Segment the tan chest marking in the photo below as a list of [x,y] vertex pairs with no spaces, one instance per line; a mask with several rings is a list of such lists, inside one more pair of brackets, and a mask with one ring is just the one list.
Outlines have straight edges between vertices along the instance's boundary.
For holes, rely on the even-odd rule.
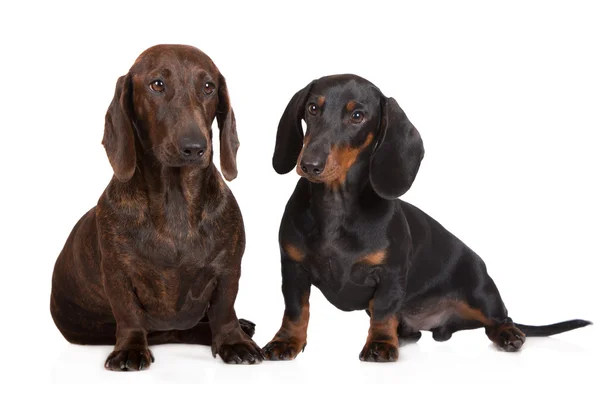
[[373,265],[371,266],[382,264],[385,260],[387,255],[387,251],[384,249],[382,249],[368,254],[362,257],[359,261],[359,263],[365,263],[363,264]]
[[293,245],[287,243],[283,245],[284,251],[287,256],[294,261],[298,262],[302,262],[304,260],[305,254],[297,247]]

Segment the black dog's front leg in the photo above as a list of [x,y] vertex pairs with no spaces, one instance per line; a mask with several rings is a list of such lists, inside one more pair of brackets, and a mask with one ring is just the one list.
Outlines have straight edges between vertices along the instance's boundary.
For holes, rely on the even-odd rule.
[[283,253],[282,260],[282,288],[285,304],[285,309],[281,327],[272,340],[263,349],[268,360],[292,360],[305,348],[307,337],[307,330],[309,319],[309,300],[311,284],[308,276],[306,272],[298,262],[292,260]]
[[210,326],[213,333],[212,346],[212,352],[213,356],[219,355],[225,363],[234,364],[253,364],[261,362],[264,358],[262,351],[250,337],[242,329],[234,309],[234,305],[238,290],[239,274],[227,273],[218,277],[218,282],[208,312]]
[[370,326],[367,341],[359,355],[360,361],[383,362],[389,362],[398,360],[398,353],[399,343],[398,336],[399,312],[405,292],[404,287],[404,282],[397,276],[386,276],[380,278],[373,297],[369,303]]

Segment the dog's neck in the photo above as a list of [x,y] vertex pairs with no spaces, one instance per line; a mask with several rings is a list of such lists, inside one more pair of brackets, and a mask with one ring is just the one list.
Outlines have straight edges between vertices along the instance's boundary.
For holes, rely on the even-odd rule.
[[146,199],[147,209],[148,214],[154,225],[160,228],[168,229],[172,227],[174,232],[182,232],[186,230],[181,227],[188,227],[190,231],[195,229],[200,221],[206,216],[205,210],[218,204],[222,191],[222,180],[212,160],[206,168],[194,165],[179,167],[169,167],[162,165],[153,155],[147,154],[143,157],[138,157],[135,173],[129,182],[120,184],[121,188],[120,192],[122,199],[142,197]]
[[367,210],[373,207],[378,203],[386,201],[376,195],[369,181],[368,159],[356,161],[356,163],[348,173],[344,182],[333,184],[309,182],[310,198],[310,212],[315,216],[317,221],[322,221],[324,225],[335,229],[345,223],[348,219],[356,215],[362,215]]

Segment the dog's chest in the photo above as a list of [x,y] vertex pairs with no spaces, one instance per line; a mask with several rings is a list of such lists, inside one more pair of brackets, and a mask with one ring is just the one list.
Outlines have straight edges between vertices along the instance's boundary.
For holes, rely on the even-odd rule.
[[348,218],[344,216],[323,218],[312,213],[308,209],[296,215],[293,221],[293,228],[284,230],[283,241],[296,245],[304,256],[302,265],[309,275],[312,284],[319,288],[328,300],[337,308],[347,311],[367,308],[369,301],[372,297],[376,284],[377,268],[360,261],[361,257],[373,248],[377,248],[377,242],[381,242],[382,233],[372,234],[379,229],[376,224],[371,224],[367,221]]
[[208,306],[207,289],[216,273],[216,267],[212,264],[221,258],[225,250],[216,243],[214,238],[203,232],[192,234],[187,233],[177,235],[150,229],[146,232],[139,229],[135,247],[137,264],[130,277],[140,304],[145,313],[146,321],[151,329],[190,329],[204,316]]
[[184,225],[177,228],[170,226],[162,226],[158,228],[152,225],[148,225],[131,231],[131,235],[135,238],[131,243],[136,252],[136,256],[159,267],[169,267],[180,268],[188,266],[203,266],[216,256],[215,236],[201,228],[189,228]]
[[194,326],[205,315],[216,278],[214,269],[210,268],[189,266],[171,267],[159,267],[148,265],[139,269],[132,279],[135,294],[145,315],[149,328],[158,330],[171,329],[188,329]]
[[303,267],[307,270],[312,284],[316,286],[333,305],[342,310],[348,311],[368,308],[369,301],[372,297],[376,284],[376,271],[372,268],[356,262],[355,257],[335,249],[322,249],[316,252],[308,252]]

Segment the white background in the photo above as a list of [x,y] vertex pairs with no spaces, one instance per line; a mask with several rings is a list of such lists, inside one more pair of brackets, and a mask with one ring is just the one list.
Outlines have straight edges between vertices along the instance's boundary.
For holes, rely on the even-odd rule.
[[238,158],[239,175],[231,186],[245,217],[247,244],[236,310],[240,316],[257,322],[256,341],[262,346],[270,340],[280,325],[283,308],[277,235],[280,218],[298,177],[277,175],[270,166],[277,123],[290,97],[315,77],[348,72],[363,76],[397,99],[425,140],[426,155],[414,185],[404,198],[430,214],[484,258],[514,321],[541,325],[575,317],[598,321],[598,245],[600,221],[598,188],[600,116],[600,15],[593,2],[438,2],[370,2],[188,2],[99,3],[23,2],[3,6],[1,80],[1,241],[2,377],[24,389],[39,389],[38,383],[130,383],[129,391],[142,394],[144,383],[195,383],[243,394],[231,384],[254,385],[247,393],[283,397],[300,392],[284,388],[287,384],[322,385],[309,391],[313,396],[325,390],[358,392],[373,383],[372,395],[386,383],[398,386],[389,394],[402,398],[439,392],[439,397],[478,395],[507,397],[561,389],[597,394],[597,326],[545,339],[529,339],[519,355],[496,351],[482,330],[458,333],[447,343],[436,343],[426,331],[418,344],[401,347],[399,363],[382,365],[362,363],[357,358],[367,336],[368,318],[364,312],[345,313],[334,308],[313,287],[308,347],[294,362],[265,362],[259,366],[227,366],[211,357],[209,347],[178,345],[153,347],[156,361],[148,372],[123,374],[105,371],[102,365],[111,347],[70,346],[54,326],[49,313],[49,294],[53,264],[76,220],[96,203],[112,174],[101,142],[105,112],[113,95],[115,83],[144,49],[158,43],[186,43],[200,48],[212,58],[227,79],[241,143]]

